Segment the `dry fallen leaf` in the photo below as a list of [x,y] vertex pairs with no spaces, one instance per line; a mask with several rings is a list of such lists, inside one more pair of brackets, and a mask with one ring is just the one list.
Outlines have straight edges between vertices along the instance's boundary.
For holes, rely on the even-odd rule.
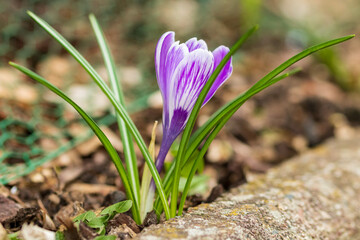
[[70,191],[78,191],[84,193],[92,194],[97,193],[104,195],[106,195],[114,191],[119,190],[114,186],[113,186],[102,184],[93,184],[79,183],[76,183],[69,185],[69,187],[65,190]]
[[44,206],[43,201],[42,203],[41,199],[38,199],[38,204],[41,210],[40,212],[42,216],[42,224],[45,229],[49,230],[56,231],[56,227],[53,221],[48,214],[48,213],[45,207]]
[[55,232],[44,229],[39,227],[35,225],[32,225],[24,224],[21,230],[21,235],[22,239],[27,240],[55,240]]

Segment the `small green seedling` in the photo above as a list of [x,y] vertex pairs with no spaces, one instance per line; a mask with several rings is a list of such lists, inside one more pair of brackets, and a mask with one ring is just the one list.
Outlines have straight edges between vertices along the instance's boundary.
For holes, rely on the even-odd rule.
[[116,236],[112,235],[108,236],[98,236],[93,240],[115,240],[116,238]]
[[105,229],[108,222],[110,220],[118,213],[123,213],[129,211],[132,206],[132,202],[131,200],[127,200],[112,205],[108,207],[101,211],[98,215],[93,211],[91,211],[91,210],[79,215],[73,219],[78,228],[79,222],[83,222],[88,226],[92,228],[96,229],[97,233],[101,235],[105,235]]

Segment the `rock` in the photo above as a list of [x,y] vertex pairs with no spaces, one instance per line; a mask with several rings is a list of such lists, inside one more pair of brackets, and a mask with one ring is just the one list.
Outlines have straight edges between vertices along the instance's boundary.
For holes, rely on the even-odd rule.
[[175,218],[158,225],[153,225],[143,231],[136,239],[284,239],[360,239],[360,152],[359,147],[360,135],[359,133],[351,139],[333,140],[322,146],[318,147],[292,159],[245,184],[233,189],[210,204],[203,204],[189,209],[187,213],[180,217]]

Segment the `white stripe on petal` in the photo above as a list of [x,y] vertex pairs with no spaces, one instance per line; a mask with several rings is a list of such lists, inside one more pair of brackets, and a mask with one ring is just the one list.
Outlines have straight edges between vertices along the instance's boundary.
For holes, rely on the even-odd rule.
[[166,91],[168,94],[169,90],[169,87],[171,79],[171,76],[174,74],[175,70],[179,64],[189,53],[187,46],[183,43],[179,45],[179,41],[175,41],[170,48],[166,57],[165,70],[165,78],[167,82],[167,87]]
[[166,57],[169,50],[169,49],[174,42],[175,33],[171,31],[164,33],[159,40],[156,47],[155,54],[155,66],[158,84],[161,91],[164,92],[166,84],[166,79],[164,79],[164,74]]
[[203,40],[202,39],[198,40],[197,39],[196,37],[190,39],[184,44],[186,44],[189,50],[189,52],[191,52],[197,49],[199,49],[208,50],[206,42]]
[[174,73],[176,68],[183,59],[185,57],[189,54],[188,50],[185,44],[179,44],[179,41],[175,42],[174,42],[168,51],[166,58],[164,69],[161,71],[164,71],[164,81],[166,81],[164,85],[164,89],[162,91],[162,95],[164,104],[163,109],[163,119],[164,127],[168,127],[170,123],[169,116],[169,104],[170,106],[172,100],[169,96],[169,88],[171,84],[171,77],[173,73]]
[[169,118],[171,122],[173,112],[177,109],[182,109],[188,112],[191,111],[200,92],[211,74],[213,70],[214,60],[212,53],[206,50],[198,49],[194,51],[189,53],[179,64],[171,78],[169,86],[169,93],[168,97],[169,103]]

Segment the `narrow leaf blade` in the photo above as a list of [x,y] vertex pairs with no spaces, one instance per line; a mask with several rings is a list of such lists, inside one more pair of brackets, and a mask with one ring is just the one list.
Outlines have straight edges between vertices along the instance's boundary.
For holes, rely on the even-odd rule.
[[[29,16],[43,28],[49,34],[57,41],[73,56],[75,60],[79,62],[82,67],[86,70],[95,82],[101,89],[108,98],[117,111],[120,115],[124,121],[127,127],[133,136],[139,148],[143,155],[144,159],[149,167],[151,173],[153,177],[158,192],[163,205],[166,217],[168,220],[170,217],[170,211],[161,181],[161,179],[153,162],[149,153],[146,145],[138,130],[123,106],[117,101],[112,93],[108,87],[99,75],[84,57],[62,36],[46,22],[42,19],[33,13],[28,11]],[[134,201],[137,199],[131,199]],[[134,205],[138,205],[137,203]]]
[[[133,191],[135,195],[136,203],[140,206],[140,189],[139,178],[136,155],[131,135],[120,115],[116,111],[116,116],[121,139],[123,143],[123,148],[127,171]],[[92,13],[89,17],[91,23],[99,45],[104,59],[111,85],[113,91],[116,99],[124,106],[124,98],[121,86],[117,76],[115,64],[108,45],[102,30],[98,22]],[[141,225],[141,221],[139,217],[139,213],[133,212],[134,218],[137,223]]]
[[101,142],[109,154],[118,171],[121,178],[123,182],[128,197],[132,200],[134,200],[134,195],[131,188],[127,177],[126,172],[119,156],[109,140],[103,132],[91,117],[79,106],[73,101],[64,93],[59,89],[43,78],[30,70],[15,63],[11,62],[9,64],[20,71],[41,84],[45,86],[50,90],[62,98],[67,102],[78,112],[95,134]]

